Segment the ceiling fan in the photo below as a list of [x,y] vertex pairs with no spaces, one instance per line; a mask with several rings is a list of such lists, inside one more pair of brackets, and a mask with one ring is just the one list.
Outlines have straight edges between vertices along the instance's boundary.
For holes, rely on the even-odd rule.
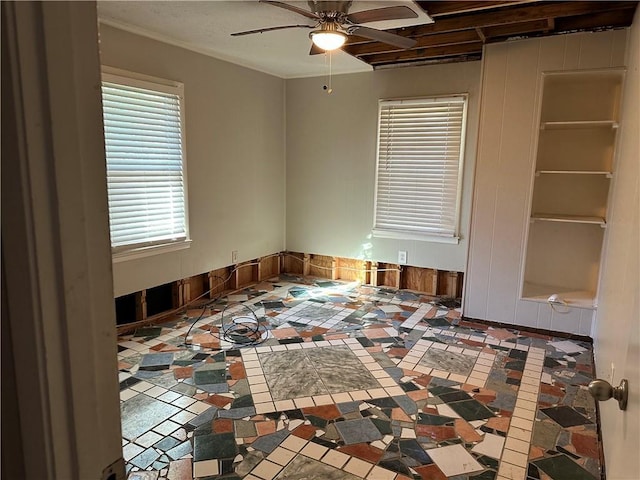
[[315,22],[314,25],[301,24],[270,27],[233,33],[232,36],[241,36],[277,30],[296,28],[303,28],[314,29],[309,35],[312,41],[311,55],[321,53],[339,48],[344,44],[348,35],[355,35],[395,46],[404,49],[412,48],[416,44],[416,40],[385,31],[360,25],[369,22],[394,20],[418,17],[417,13],[407,6],[393,6],[361,11],[348,14],[353,1],[339,1],[308,0],[310,11],[283,2],[270,0],[259,0],[259,2],[285,9],[299,14]]

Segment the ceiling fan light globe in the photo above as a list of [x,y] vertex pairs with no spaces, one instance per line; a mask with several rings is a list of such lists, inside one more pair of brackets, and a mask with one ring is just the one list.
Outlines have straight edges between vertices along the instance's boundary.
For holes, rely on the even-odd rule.
[[337,49],[344,45],[347,36],[343,33],[338,31],[331,31],[317,30],[310,33],[311,40],[316,46],[326,51],[329,51]]

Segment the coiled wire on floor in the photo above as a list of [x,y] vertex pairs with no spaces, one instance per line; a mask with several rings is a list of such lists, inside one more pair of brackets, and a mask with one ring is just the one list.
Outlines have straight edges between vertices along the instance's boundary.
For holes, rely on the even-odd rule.
[[[261,344],[267,338],[268,334],[266,327],[260,325],[260,321],[255,311],[247,305],[242,303],[236,303],[234,304],[226,304],[221,313],[221,324],[219,332],[219,337],[232,344],[248,346]],[[242,307],[231,312],[230,307]],[[244,310],[244,312],[236,315],[238,310]]]

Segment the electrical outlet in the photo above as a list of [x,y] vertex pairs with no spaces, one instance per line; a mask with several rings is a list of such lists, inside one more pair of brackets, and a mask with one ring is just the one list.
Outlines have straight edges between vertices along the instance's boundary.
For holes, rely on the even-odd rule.
[[407,251],[398,251],[398,264],[399,264],[403,265],[407,263]]
[[233,250],[231,256],[231,260],[232,264],[233,264],[237,263],[238,259],[238,252],[237,250]]

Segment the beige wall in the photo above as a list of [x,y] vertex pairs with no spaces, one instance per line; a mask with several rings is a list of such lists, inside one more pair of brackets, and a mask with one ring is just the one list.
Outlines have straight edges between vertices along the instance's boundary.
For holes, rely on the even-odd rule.
[[[408,264],[447,270],[465,271],[474,162],[476,148],[480,71],[480,62],[458,63],[335,76],[332,81],[333,93],[329,96],[322,88],[327,78],[289,79],[286,86],[287,147],[287,228],[286,245],[289,250],[397,263],[399,249],[408,251]],[[469,100],[461,224],[461,242],[457,245],[440,243],[372,238],[378,99],[425,96],[469,92]]]
[[520,300],[520,285],[525,253],[524,246],[528,220],[533,171],[538,85],[543,71],[624,66],[627,30],[565,35],[488,45],[484,52],[483,86],[472,222],[472,234],[465,290],[464,314],[469,317],[585,335],[591,335],[593,310],[574,308],[567,314],[555,313],[548,304]]
[[102,25],[100,31],[101,64],[182,82],[185,86],[186,143],[189,221],[192,243],[189,249],[114,264],[114,289],[117,296],[194,275],[231,264],[231,251],[237,249],[239,262],[284,250],[285,195],[284,108],[284,80],[167,44]]
[[[608,480],[637,479],[640,471],[640,459],[637,452],[640,441],[640,235],[640,195],[639,191],[640,163],[640,10],[631,29],[627,54],[628,62],[622,114],[622,125],[608,228],[608,237],[605,253],[595,334],[595,357],[598,375],[617,386],[623,377],[630,381],[630,394],[628,410],[622,413],[613,399],[600,405],[607,475]],[[616,369],[611,379],[612,364]]]

